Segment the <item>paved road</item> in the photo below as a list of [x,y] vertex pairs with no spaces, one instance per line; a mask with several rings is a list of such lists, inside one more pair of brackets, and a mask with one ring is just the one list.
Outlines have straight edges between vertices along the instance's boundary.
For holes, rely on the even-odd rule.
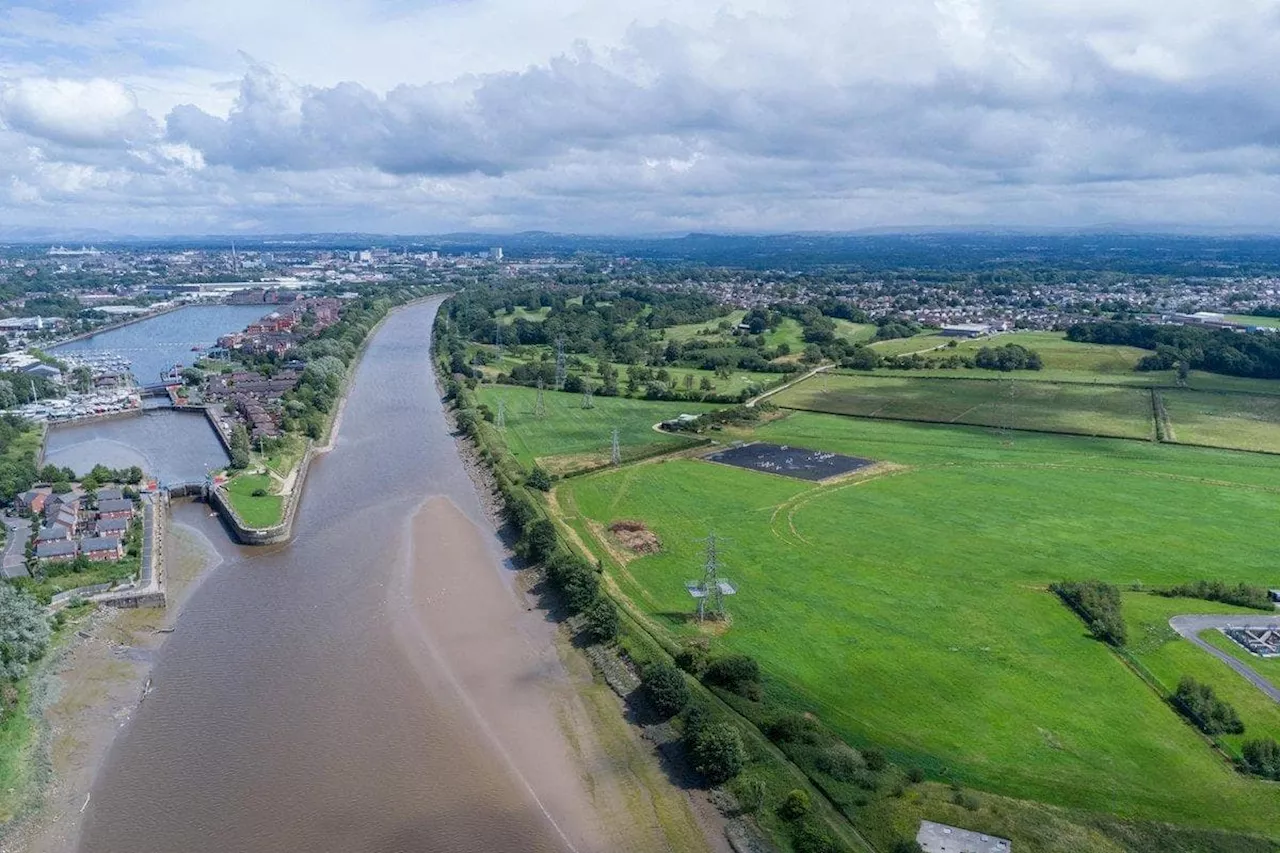
[[1186,615],[1171,618],[1169,624],[1180,635],[1221,660],[1265,693],[1276,702],[1280,703],[1280,690],[1268,680],[1260,675],[1250,666],[1227,652],[1207,643],[1198,636],[1201,631],[1237,626],[1261,627],[1266,626],[1280,627],[1280,616],[1208,615]]
[[6,528],[6,541],[0,566],[0,572],[6,578],[29,577],[25,565],[25,547],[30,535],[30,529],[31,523],[28,519],[4,516],[3,521]]

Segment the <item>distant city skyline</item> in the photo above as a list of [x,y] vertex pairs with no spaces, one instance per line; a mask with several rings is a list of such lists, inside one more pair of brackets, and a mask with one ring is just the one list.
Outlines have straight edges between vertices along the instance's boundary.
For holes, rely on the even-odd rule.
[[404,0],[229,0],[216,4],[162,0],[15,0],[0,11],[0,239],[338,232],[400,234],[554,232],[588,234],[762,233],[964,227],[1081,228],[1276,233],[1280,214],[1280,96],[1274,82],[1280,12],[1265,3],[1225,0],[1209,8],[1185,0],[1088,0],[1066,5],[1040,0],[908,0],[894,4],[744,0],[716,5],[649,0],[617,5],[572,0],[535,4],[501,0],[419,4]]

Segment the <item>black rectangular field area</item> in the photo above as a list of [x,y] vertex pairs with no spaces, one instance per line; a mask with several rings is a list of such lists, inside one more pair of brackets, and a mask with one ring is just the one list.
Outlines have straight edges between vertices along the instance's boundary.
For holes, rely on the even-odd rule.
[[722,450],[705,457],[711,461],[752,470],[783,475],[810,481],[818,481],[850,473],[875,464],[872,460],[827,452],[767,443],[754,443]]

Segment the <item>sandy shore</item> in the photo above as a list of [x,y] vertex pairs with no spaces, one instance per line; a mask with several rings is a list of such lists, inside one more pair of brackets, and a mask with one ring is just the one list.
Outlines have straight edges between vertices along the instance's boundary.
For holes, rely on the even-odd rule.
[[625,721],[619,701],[607,687],[595,681],[581,653],[569,647],[559,627],[515,585],[505,582],[491,535],[472,522],[446,497],[428,499],[416,515],[411,530],[413,556],[388,597],[403,626],[401,637],[411,655],[424,655],[439,663],[473,719],[519,781],[531,806],[540,811],[568,850],[586,853],[609,851],[704,851],[713,849],[686,795],[667,779],[649,747]]
[[199,531],[181,524],[173,524],[169,537],[170,548],[166,573],[171,605],[165,609],[116,610],[102,607],[79,619],[73,640],[43,677],[50,697],[44,712],[45,742],[52,773],[39,808],[8,829],[0,843],[0,853],[65,853],[76,849],[83,810],[94,778],[117,733],[126,725],[143,699],[152,661],[176,620],[183,601],[197,585],[200,577],[220,560],[214,547]]

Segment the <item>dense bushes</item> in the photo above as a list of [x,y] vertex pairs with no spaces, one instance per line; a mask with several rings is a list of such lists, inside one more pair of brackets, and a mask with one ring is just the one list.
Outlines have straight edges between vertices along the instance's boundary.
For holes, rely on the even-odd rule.
[[735,777],[742,769],[746,760],[746,752],[739,731],[730,723],[712,721],[707,713],[695,707],[685,716],[684,741],[697,771],[713,784],[721,784]]
[[1202,580],[1153,591],[1159,596],[1193,598],[1224,603],[1267,611],[1271,611],[1275,608],[1267,589],[1242,583],[1231,586],[1220,580],[1210,581]]
[[690,693],[684,677],[679,669],[662,661],[649,664],[642,672],[642,682],[647,696],[654,710],[665,718],[679,713],[690,702]]
[[1249,773],[1270,779],[1280,781],[1280,745],[1274,739],[1268,738],[1245,741],[1242,747],[1242,762],[1244,767]]
[[1091,581],[1067,581],[1051,584],[1050,589],[1085,621],[1096,638],[1117,647],[1123,646],[1127,638],[1127,633],[1121,610],[1120,591],[1114,586],[1097,580]]
[[714,659],[709,664],[702,678],[707,684],[720,687],[755,701],[760,699],[761,692],[759,664],[748,655],[736,654]]
[[998,347],[981,347],[974,358],[974,365],[979,368],[998,370],[1006,372],[1016,370],[1042,370],[1042,360],[1038,353],[1018,344],[1011,343]]
[[1209,685],[1201,683],[1192,678],[1183,676],[1174,694],[1174,700],[1179,709],[1203,731],[1207,734],[1214,735],[1227,733],[1238,734],[1244,732],[1244,727],[1234,707],[1216,696],[1214,689]]

